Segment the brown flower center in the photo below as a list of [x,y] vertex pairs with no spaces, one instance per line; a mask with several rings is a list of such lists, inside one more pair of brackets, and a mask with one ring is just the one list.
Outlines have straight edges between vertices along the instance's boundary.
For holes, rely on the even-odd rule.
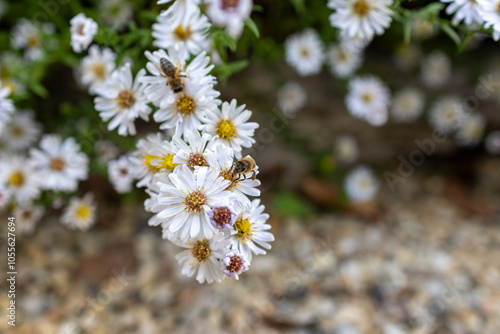
[[190,155],[187,161],[187,165],[192,171],[196,165],[202,167],[206,165],[206,161],[202,153],[190,153]]
[[226,269],[229,271],[233,273],[238,273],[241,271],[243,264],[243,263],[242,259],[238,256],[235,255],[230,258],[230,262],[228,266],[226,266]]
[[372,94],[368,93],[364,93],[362,96],[362,98],[363,102],[368,103],[372,102],[373,98]]
[[231,219],[231,212],[229,208],[228,207],[220,206],[222,207],[217,207],[213,209],[213,219],[218,226],[222,227],[230,223]]
[[191,212],[197,213],[202,211],[203,210],[203,206],[205,205],[207,201],[207,197],[204,193],[199,190],[195,190],[189,194],[185,197],[184,202],[186,206],[186,211]]
[[352,8],[353,8],[353,10],[354,14],[360,17],[366,17],[369,11],[370,7],[370,5],[367,0],[359,0],[355,2]]
[[101,80],[104,80],[105,78],[105,71],[104,64],[100,63],[98,63],[93,66],[93,72],[96,77]]
[[118,94],[117,101],[118,106],[122,109],[128,109],[134,105],[135,101],[135,95],[129,90],[123,90]]
[[222,8],[223,10],[232,9],[238,6],[239,2],[239,0],[222,0]]
[[204,262],[209,258],[210,254],[210,250],[208,241],[205,238],[204,240],[200,240],[195,243],[191,248],[191,252],[194,258],[195,258],[200,262]]
[[61,171],[65,168],[66,164],[66,163],[62,158],[58,157],[54,158],[50,161],[49,167],[51,170],[60,172]]

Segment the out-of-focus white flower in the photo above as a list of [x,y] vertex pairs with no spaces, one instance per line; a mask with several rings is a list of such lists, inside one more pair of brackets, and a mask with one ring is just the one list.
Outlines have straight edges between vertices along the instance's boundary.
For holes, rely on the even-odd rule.
[[388,107],[391,101],[390,91],[381,80],[373,76],[365,76],[363,77],[356,77],[349,82],[349,91],[346,97],[346,104],[349,111],[353,116],[366,119],[371,124],[375,126],[383,125],[387,122],[388,114]]
[[421,55],[421,51],[419,47],[413,44],[408,45],[404,44],[400,44],[395,50],[394,58],[396,65],[400,68],[404,70],[409,70],[415,67],[420,63]]
[[17,206],[13,212],[14,217],[16,217],[16,232],[20,235],[31,235],[34,231],[36,225],[43,215],[44,214],[44,210],[43,206],[30,204],[30,205]]
[[429,115],[429,121],[432,127],[437,130],[444,134],[448,134],[452,132],[458,128],[464,120],[466,116],[465,110],[463,105],[458,97],[452,96],[448,96],[440,99],[434,103],[431,107]]
[[[6,207],[9,202],[11,198],[11,195],[9,190],[7,187],[0,183],[0,212]],[[1,163],[0,165],[1,167]]]
[[249,268],[249,262],[244,255],[240,254],[237,250],[232,250],[228,253],[224,255],[226,256],[221,260],[223,272],[229,277],[232,277],[239,281],[239,276],[243,272],[247,271]]
[[307,96],[302,86],[295,82],[287,82],[284,86],[280,88],[277,95],[279,108],[287,117],[293,117],[298,110],[304,107],[307,100]]
[[168,18],[174,24],[178,24],[182,22],[182,21],[190,12],[199,8],[200,0],[159,0],[156,4],[160,5],[169,3],[173,1],[173,5],[172,3],[167,10],[162,11],[160,15]]
[[[160,210],[156,216],[157,222],[155,225],[161,224],[164,231],[164,236],[175,239],[179,239],[186,243],[189,239],[197,238],[204,239],[211,239],[216,232],[215,228],[210,222],[207,212],[213,204],[219,203],[223,199],[232,197],[231,193],[225,190],[229,185],[230,181],[224,180],[215,169],[207,167],[201,167],[192,172],[186,165],[180,165],[168,176],[170,181],[164,182],[156,181],[160,191],[157,199],[159,206],[153,209]],[[166,229],[169,233],[165,233]]]
[[271,244],[269,243],[275,240],[273,234],[267,231],[271,229],[270,225],[265,222],[269,219],[269,215],[263,212],[265,208],[263,205],[260,205],[260,199],[255,199],[250,203],[252,204],[239,214],[234,226],[237,233],[230,236],[234,247],[236,247],[242,255],[250,261],[252,260],[252,254],[259,255],[266,254],[266,250],[271,249]]
[[338,38],[340,41],[340,47],[344,49],[348,49],[354,51],[361,52],[370,44],[371,40],[372,39],[365,39],[358,36],[351,37],[345,32],[347,31],[339,30],[338,34]]
[[394,96],[392,105],[391,110],[391,115],[393,119],[397,122],[404,123],[409,123],[415,121],[422,114],[425,103],[425,98],[423,94],[418,90],[414,88],[408,87],[397,92]]
[[90,94],[95,94],[97,89],[99,88],[110,78],[111,74],[115,68],[115,63],[116,55],[108,48],[104,47],[101,49],[96,45],[92,45],[89,49],[89,54],[85,57],[82,60],[79,73],[82,84],[88,87]]
[[412,33],[415,38],[421,40],[425,40],[430,38],[434,36],[438,33],[438,27],[436,22],[430,21],[428,19],[416,16],[412,19],[411,24]]
[[61,219],[62,223],[66,225],[70,228],[76,230],[85,231],[89,229],[95,222],[96,218],[96,214],[97,208],[93,199],[93,195],[91,193],[87,193],[83,198],[72,198],[69,204],[62,214]]
[[321,70],[325,56],[323,43],[315,30],[311,29],[307,29],[300,33],[297,33],[287,38],[285,42],[285,59],[288,64],[297,70],[298,74],[302,76],[307,76],[319,73]]
[[177,245],[186,249],[175,256],[182,268],[181,274],[191,277],[196,273],[196,278],[199,283],[204,283],[205,281],[208,283],[219,282],[224,278],[224,274],[221,268],[220,262],[228,251],[229,240],[225,238],[223,233],[219,232],[212,239],[198,238],[185,242],[175,242]]
[[499,155],[500,153],[500,131],[497,130],[490,133],[487,137],[485,143],[485,147],[487,152],[492,155]]
[[43,45],[43,37],[41,29],[38,25],[33,22],[23,18],[18,21],[14,27],[12,33],[11,44],[14,49],[26,49],[25,58],[31,60],[36,60],[42,58],[44,54]]
[[85,180],[88,175],[88,157],[80,151],[80,146],[74,138],[70,137],[63,141],[59,135],[50,135],[46,134],[42,138],[39,149],[32,148],[30,151],[32,159],[39,173],[39,178],[44,181],[41,183],[42,189],[48,189],[56,191],[71,192],[76,190],[78,185],[78,181]]
[[8,122],[9,121],[11,116],[14,111],[14,106],[12,100],[7,97],[10,95],[10,89],[3,86],[1,80],[0,83],[0,135],[1,135],[5,126]]
[[455,14],[452,20],[452,24],[456,25],[463,21],[466,25],[471,26],[478,26],[483,24],[483,20],[479,12],[479,3],[475,0],[440,0],[441,2],[446,3],[450,3],[446,9],[446,13],[449,15]]
[[355,169],[346,177],[344,185],[345,190],[348,197],[352,202],[365,202],[373,199],[376,194],[379,187],[379,183],[373,174],[372,170],[366,166],[360,166]]
[[7,148],[12,151],[20,151],[28,148],[37,140],[41,133],[41,125],[34,120],[33,113],[30,111],[17,111],[12,117],[9,123],[5,128],[1,136]]
[[451,63],[448,57],[443,53],[439,51],[435,51],[423,60],[421,72],[423,82],[429,87],[434,88],[440,87],[444,85],[450,78],[451,72]]
[[210,24],[206,16],[201,14],[199,8],[195,8],[194,10],[188,11],[187,15],[183,18],[182,22],[177,24],[168,17],[164,16],[158,16],[158,23],[153,24],[153,30],[152,35],[154,39],[153,44],[158,47],[163,49],[172,48],[178,53],[181,58],[187,58],[191,55],[197,55],[203,50],[207,50],[207,34]]
[[234,37],[238,38],[241,34],[243,30],[245,20],[249,18],[252,10],[253,2],[252,0],[206,0],[207,8],[207,14],[214,24],[225,27],[229,34]]
[[354,162],[358,159],[359,155],[359,149],[355,138],[349,135],[342,135],[337,138],[334,145],[334,155],[339,162],[345,164],[349,164]]
[[345,78],[349,76],[355,72],[360,66],[362,62],[362,53],[358,49],[352,48],[345,48],[340,45],[332,45],[328,48],[327,55],[327,61],[330,67],[331,73],[337,77],[341,78]]
[[99,163],[103,165],[106,165],[112,160],[119,156],[120,151],[116,145],[111,141],[107,140],[99,140],[95,142],[94,146],[94,150],[97,154]]
[[201,130],[215,136],[215,141],[230,146],[234,151],[235,156],[237,159],[241,158],[241,154],[242,148],[250,148],[255,142],[253,136],[255,131],[258,127],[258,123],[248,121],[252,114],[252,112],[246,109],[246,105],[237,106],[237,102],[234,98],[230,103],[226,102],[223,103],[221,109],[209,110],[203,119],[205,124],[200,127]]
[[121,156],[119,159],[113,160],[109,162],[108,167],[109,179],[114,189],[119,193],[127,193],[131,191],[132,187],[135,177],[135,166],[131,162],[128,156]]
[[121,0],[103,0],[98,3],[100,15],[101,20],[107,24],[120,30],[126,27],[126,26],[133,16],[134,6],[132,2]]
[[113,130],[118,127],[118,133],[123,136],[132,135],[136,134],[135,122],[138,117],[148,121],[151,109],[148,105],[148,102],[144,93],[144,87],[140,80],[146,73],[145,69],[140,70],[135,79],[133,79],[129,62],[112,73],[110,79],[95,91],[99,96],[94,99],[96,110],[100,112],[101,119],[106,122],[111,120],[108,126],[108,130]]
[[43,180],[36,172],[32,162],[24,157],[18,155],[6,156],[4,155],[0,161],[0,185],[3,185],[7,188],[11,198],[21,205],[28,204],[38,197],[40,193],[40,181]]
[[497,42],[500,38],[500,10],[499,12],[500,4],[500,0],[476,0],[478,4],[478,8],[480,17],[485,23],[484,27],[487,28],[493,27],[493,39]]
[[73,51],[79,53],[87,49],[93,40],[94,37],[98,30],[98,26],[96,22],[90,18],[87,18],[82,12],[70,20],[71,28],[70,27],[71,36],[71,44]]
[[464,146],[470,146],[478,144],[481,140],[483,136],[486,123],[486,121],[482,115],[477,113],[469,115],[463,119],[460,123],[455,136],[458,144]]
[[366,39],[371,40],[375,34],[379,35],[383,34],[386,28],[388,28],[392,20],[391,16],[392,12],[389,6],[393,5],[393,0],[328,0],[327,7],[336,11],[329,16],[331,26],[339,28],[346,34],[351,37],[358,37],[362,39]]

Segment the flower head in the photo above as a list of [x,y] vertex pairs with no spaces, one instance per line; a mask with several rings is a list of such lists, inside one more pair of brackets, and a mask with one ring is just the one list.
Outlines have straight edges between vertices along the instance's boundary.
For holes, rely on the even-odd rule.
[[6,125],[15,109],[12,100],[7,98],[10,94],[10,89],[3,86],[1,80],[0,82],[0,134],[2,134],[4,126]]
[[89,193],[82,198],[72,198],[69,204],[66,209],[65,209],[61,218],[62,223],[66,225],[72,229],[84,231],[89,229],[95,222],[96,218],[96,206],[93,199],[93,195]]
[[449,79],[451,75],[451,64],[449,58],[443,53],[439,51],[435,51],[427,57],[422,63],[422,70],[421,74],[423,82],[429,87],[434,88],[443,86]]
[[361,65],[362,61],[362,53],[359,49],[355,48],[348,48],[342,45],[332,45],[328,48],[327,55],[327,60],[330,67],[331,73],[340,78],[344,78],[348,77],[354,73]]
[[239,275],[243,272],[247,271],[249,268],[249,262],[244,255],[240,254],[237,250],[232,250],[226,254],[222,261],[223,271],[228,277],[233,277],[237,280],[239,279]]
[[360,166],[355,169],[346,177],[344,185],[346,193],[349,199],[353,202],[363,202],[371,200],[375,196],[377,191],[379,187],[379,183],[372,173],[371,169],[365,166]]
[[388,116],[388,108],[390,101],[390,91],[381,80],[373,76],[367,76],[363,77],[356,77],[349,82],[349,91],[346,97],[346,104],[349,111],[353,116],[366,119],[370,124],[378,126],[386,123]]
[[440,99],[435,102],[431,107],[429,115],[429,121],[432,127],[437,130],[445,134],[449,134],[458,128],[465,118],[466,113],[463,105],[458,97],[452,96],[448,96]]
[[230,35],[237,38],[241,35],[245,20],[249,18],[252,10],[253,2],[252,0],[207,0],[207,14],[213,22],[217,25],[225,27]]
[[347,164],[353,163],[359,156],[359,149],[356,141],[353,136],[346,135],[342,135],[337,138],[335,142],[334,149],[334,154],[337,159],[340,163]]
[[303,88],[298,83],[294,82],[289,82],[282,87],[281,87],[277,94],[278,102],[280,109],[286,116],[291,117],[300,109],[303,108],[307,100],[307,96]]
[[413,122],[422,114],[425,102],[424,96],[419,90],[412,88],[408,87],[403,89],[396,93],[394,97],[393,102],[391,109],[391,115],[396,122],[407,123]]
[[484,118],[481,114],[475,113],[477,114],[472,114],[465,118],[460,124],[455,135],[457,142],[461,145],[466,146],[470,146],[478,144],[481,140],[483,136],[484,130],[486,124],[486,120]]
[[96,22],[90,18],[88,18],[82,13],[79,14],[70,20],[71,27],[70,29],[71,33],[71,46],[75,52],[79,53],[87,49],[94,37],[98,30],[98,26]]
[[119,193],[127,193],[131,191],[133,182],[135,179],[135,166],[131,162],[129,156],[122,156],[115,160],[111,160],[108,165],[109,178],[114,189]]
[[82,59],[81,65],[78,74],[80,76],[81,82],[84,86],[88,86],[89,93],[94,94],[110,77],[115,68],[115,62],[116,56],[111,49],[104,47],[100,48],[96,45],[92,45],[89,49],[88,55]]
[[307,76],[319,73],[321,70],[324,58],[324,46],[317,32],[312,29],[308,29],[300,33],[297,33],[287,38],[285,42],[285,59],[288,64],[296,69],[300,76]]
[[43,206],[30,204],[28,205],[18,206],[14,209],[13,214],[16,218],[16,232],[22,235],[29,235],[33,233],[36,225],[43,215],[44,214],[44,210]]
[[18,151],[27,149],[37,140],[41,133],[41,125],[35,121],[31,111],[17,111],[12,117],[9,123],[0,137],[4,140],[8,149],[12,151]]
[[10,197],[20,204],[29,204],[40,195],[40,180],[44,180],[36,172],[32,161],[19,155],[13,155],[11,156],[2,156],[0,163],[0,186],[2,185],[7,188]]
[[211,223],[215,228],[220,229],[232,228],[236,219],[237,215],[234,210],[232,204],[225,200],[225,203],[215,204],[207,213]]

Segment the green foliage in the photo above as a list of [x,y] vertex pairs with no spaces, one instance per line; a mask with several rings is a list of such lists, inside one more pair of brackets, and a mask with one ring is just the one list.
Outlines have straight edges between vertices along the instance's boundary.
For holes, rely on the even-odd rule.
[[272,199],[272,208],[279,214],[284,217],[292,217],[305,218],[312,215],[314,211],[313,207],[307,202],[294,192],[286,191],[280,191],[275,193]]

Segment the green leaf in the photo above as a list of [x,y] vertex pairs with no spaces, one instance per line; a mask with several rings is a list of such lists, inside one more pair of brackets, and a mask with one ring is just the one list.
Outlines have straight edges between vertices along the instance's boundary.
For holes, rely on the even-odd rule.
[[403,29],[404,43],[407,45],[409,45],[411,41],[411,19],[406,19],[403,24]]
[[435,16],[443,9],[445,5],[443,3],[437,2],[433,2],[425,7],[419,11],[419,15],[427,17]]
[[294,7],[296,12],[299,14],[304,14],[304,13],[306,9],[304,4],[304,0],[289,0]]
[[245,20],[245,25],[252,31],[256,38],[260,38],[260,34],[257,26],[254,21],[250,18],[249,18]]
[[309,216],[313,213],[313,209],[309,203],[305,201],[296,194],[292,192],[282,191],[275,194],[272,201],[272,205],[273,209],[283,216],[288,217],[301,217],[301,218]]
[[460,46],[461,42],[461,38],[460,37],[454,29],[447,23],[442,23],[441,26],[442,30],[458,45],[456,46]]

